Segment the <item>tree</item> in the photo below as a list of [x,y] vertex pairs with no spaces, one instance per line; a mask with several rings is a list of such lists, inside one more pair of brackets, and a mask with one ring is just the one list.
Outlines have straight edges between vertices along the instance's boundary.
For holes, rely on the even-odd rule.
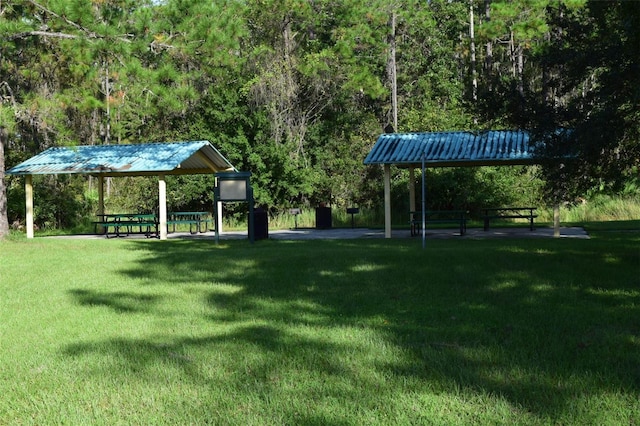
[[484,42],[484,49],[480,49],[484,57],[482,72],[479,78],[478,97],[480,102],[472,107],[486,120],[522,128],[526,127],[529,113],[529,94],[541,90],[541,72],[540,62],[533,60],[535,53],[544,43],[549,31],[548,10],[553,4],[566,3],[566,0],[524,0],[516,2],[507,2],[484,0],[474,5],[484,12],[477,15],[480,20],[477,28],[478,39]]
[[264,201],[282,205],[327,202],[333,198],[334,177],[342,172],[326,160],[334,158],[331,154],[334,138],[349,138],[342,127],[348,120],[338,119],[338,115],[356,117],[363,110],[368,110],[386,93],[383,82],[386,60],[384,46],[388,16],[367,9],[364,2],[346,2],[293,0],[285,1],[260,0],[252,3],[248,9],[247,22],[250,34],[245,44],[247,59],[247,83],[245,88],[255,121],[262,131],[254,135],[250,165],[255,169],[258,180],[256,192]]
[[[320,203],[376,205],[381,193],[375,182],[382,170],[363,166],[362,160],[381,131],[430,131],[528,124],[542,98],[567,106],[578,93],[556,79],[565,72],[560,59],[552,62],[562,39],[577,24],[558,12],[584,0],[555,0],[511,2],[430,0],[357,0],[346,2],[327,0],[145,0],[17,0],[0,3],[0,118],[5,128],[9,163],[13,164],[51,145],[125,143],[158,140],[210,139],[239,168],[250,171],[257,200],[277,210]],[[208,204],[206,179],[197,185],[176,178],[179,191],[203,205]],[[475,25],[476,62],[471,55],[470,24]],[[473,71],[477,69],[477,103],[474,98]],[[397,169],[398,181],[406,179],[406,172]],[[538,55],[546,47],[548,55]]]
[[5,182],[5,162],[4,149],[6,142],[5,142],[7,133],[6,129],[0,124],[0,240],[4,239],[9,232],[9,227],[7,213],[7,194]]
[[[565,198],[583,194],[587,191],[596,188],[614,191],[620,189],[630,178],[637,177],[640,166],[640,57],[638,53],[640,38],[637,28],[640,24],[640,6],[637,2],[615,1],[606,2],[590,1],[585,8],[571,9],[561,4],[552,9],[556,37],[550,38],[548,46],[536,59],[546,65],[557,78],[549,81],[551,96],[538,96],[532,127],[538,128],[543,136],[554,136],[542,154],[547,156],[568,158],[560,165],[553,163],[546,169],[551,191]],[[572,130],[557,135],[556,130],[563,127]]]
[[[95,140],[98,132],[108,135],[108,121],[101,121],[99,112],[103,104],[108,102],[108,93],[102,93],[93,85],[98,74],[95,69],[101,69],[99,58],[115,46],[129,43],[127,36],[117,31],[119,27],[105,24],[107,10],[111,13],[119,8],[126,10],[126,1],[91,2],[83,0],[76,0],[59,3],[25,0],[0,3],[0,96],[0,116],[7,131],[4,138],[6,149],[21,151],[26,155],[54,145],[63,145]],[[6,204],[6,193],[0,190],[0,204]]]
[[461,35],[468,34],[466,18],[468,11],[463,2],[453,2],[438,0],[427,2],[410,0],[402,7],[399,14],[397,36],[399,87],[399,131],[434,131],[469,128],[473,123],[465,102],[465,71],[468,67],[468,43],[459,44],[468,38]]
[[[212,87],[223,87],[224,69],[237,54],[237,19],[230,19],[237,10],[237,2],[229,2],[231,7],[219,2],[174,0],[160,4],[134,0],[74,0],[62,2],[43,2],[24,0],[0,4],[0,111],[14,148],[33,153],[54,145],[91,144],[177,138],[190,131],[187,117],[192,118],[199,107],[199,100],[207,95]],[[216,26],[205,20],[202,16],[217,16]]]

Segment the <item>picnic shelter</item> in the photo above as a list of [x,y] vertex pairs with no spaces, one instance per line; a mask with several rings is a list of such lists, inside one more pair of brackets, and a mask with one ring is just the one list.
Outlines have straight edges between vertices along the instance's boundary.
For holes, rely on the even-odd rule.
[[[363,162],[367,165],[382,165],[384,170],[383,178],[384,186],[385,238],[391,238],[391,165],[409,169],[409,199],[411,211],[416,211],[415,169],[421,168],[423,177],[425,167],[465,167],[531,165],[539,162],[541,158],[536,155],[538,146],[529,133],[523,130],[491,130],[482,132],[460,131],[407,133],[389,133],[381,134]],[[555,232],[559,234],[559,223],[556,217]]]
[[[98,215],[104,215],[104,178],[109,177],[140,176],[157,176],[159,193],[158,202],[158,216],[159,236],[161,240],[167,238],[166,175],[214,174],[221,172],[238,172],[234,166],[207,140],[199,141],[110,145],[91,145],[50,148],[8,170],[7,174],[25,176],[26,210],[26,226],[27,238],[34,238],[33,189],[32,175],[57,174],[83,174],[95,176],[98,180],[98,194],[99,198]],[[220,207],[216,212],[220,214]]]

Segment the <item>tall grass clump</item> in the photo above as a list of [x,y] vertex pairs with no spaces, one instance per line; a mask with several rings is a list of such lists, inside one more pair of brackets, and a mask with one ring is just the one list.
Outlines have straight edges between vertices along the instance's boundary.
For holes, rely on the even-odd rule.
[[[269,212],[269,229],[293,229],[297,226],[299,228],[312,228],[316,227],[316,223],[315,208],[301,208],[299,215],[293,215],[289,211]],[[378,209],[374,209],[360,208],[358,213],[354,215],[353,225],[356,227],[366,227],[370,228],[383,226],[384,222],[384,217],[382,212]],[[351,214],[346,213],[346,208],[332,208],[332,227],[352,227],[352,222]],[[246,229],[247,225],[246,218],[231,217],[223,219],[223,229]]]
[[[635,220],[640,219],[640,196],[635,197],[625,196],[598,195],[587,199],[583,199],[580,203],[563,206],[560,211],[560,218],[562,223],[578,223],[604,221],[612,221]],[[539,216],[541,222],[553,222],[553,208],[549,208],[541,209]]]

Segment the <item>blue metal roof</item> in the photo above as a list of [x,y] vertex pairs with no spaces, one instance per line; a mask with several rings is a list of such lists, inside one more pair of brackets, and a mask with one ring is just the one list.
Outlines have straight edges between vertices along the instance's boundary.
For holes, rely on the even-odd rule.
[[170,174],[189,174],[212,173],[224,171],[237,171],[221,153],[207,141],[192,141],[190,142],[153,143],[120,145],[100,145],[51,148],[10,169],[6,173],[16,175],[39,174],[101,174],[106,176],[127,175],[139,175],[165,173]]
[[374,164],[417,165],[421,164],[424,152],[425,165],[431,167],[481,165],[518,164],[531,164],[534,160],[534,148],[530,143],[529,133],[525,131],[497,131],[474,132],[459,131],[443,132],[405,133],[382,134],[365,159],[363,164]]

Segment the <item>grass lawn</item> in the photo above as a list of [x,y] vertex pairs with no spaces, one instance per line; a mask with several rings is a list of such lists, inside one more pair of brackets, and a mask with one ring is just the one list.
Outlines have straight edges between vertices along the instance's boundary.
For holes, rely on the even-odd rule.
[[555,424],[640,425],[640,231],[617,232],[602,226],[587,240],[552,239],[476,240],[459,239],[428,241],[424,251],[420,239],[316,241],[230,241],[126,240],[12,239],[0,245],[0,424],[205,424],[236,425]]

